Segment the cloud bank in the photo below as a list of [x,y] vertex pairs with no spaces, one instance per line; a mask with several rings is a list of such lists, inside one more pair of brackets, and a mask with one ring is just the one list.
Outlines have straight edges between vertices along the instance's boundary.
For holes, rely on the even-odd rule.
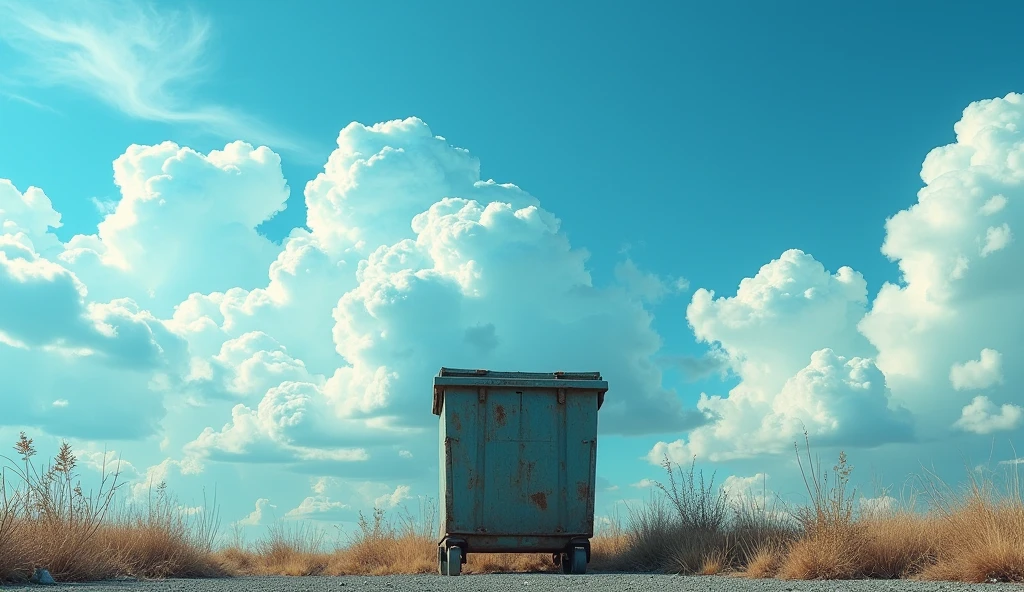
[[[174,462],[276,463],[312,474],[341,469],[347,476],[394,469],[415,474],[426,469],[410,452],[435,444],[428,383],[440,366],[600,370],[615,387],[602,412],[601,429],[608,434],[676,433],[705,421],[701,414],[685,409],[677,393],[664,387],[656,357],[662,341],[653,327],[649,304],[686,286],[678,278],[658,278],[625,261],[614,283],[599,287],[591,279],[587,251],[569,242],[557,217],[519,187],[480,178],[480,164],[470,153],[433,134],[424,122],[414,118],[369,126],[354,123],[344,128],[322,172],[305,186],[309,230],[297,229],[276,246],[254,229],[283,208],[289,191],[277,154],[237,141],[205,154],[171,143],[130,147],[112,165],[120,196],[93,234],[78,235],[63,243],[52,234],[61,220],[42,190],[0,183],[0,348],[0,372],[15,377],[12,389],[22,405],[0,418],[0,424],[37,426],[56,433],[136,439],[158,433],[170,412],[190,405],[208,409]],[[309,513],[341,509],[313,494],[304,508]],[[392,490],[389,505],[409,494]]]
[[698,288],[686,312],[697,339],[722,349],[741,382],[725,395],[701,395],[698,407],[710,420],[679,440],[657,443],[648,454],[653,463],[667,455],[682,462],[695,455],[710,460],[745,458],[782,452],[805,430],[817,441],[835,445],[869,447],[916,438],[937,439],[961,431],[982,435],[1017,430],[1021,424],[1020,392],[1024,382],[1020,366],[1002,361],[1024,359],[1024,274],[1024,251],[1013,233],[1024,224],[1024,133],[1024,96],[1010,93],[1006,97],[972,103],[954,127],[956,142],[930,151],[921,169],[922,187],[917,203],[887,219],[882,253],[900,266],[901,282],[884,284],[873,300],[869,300],[863,276],[845,266],[832,274],[805,252],[787,251],[741,282],[734,296],[720,296]]

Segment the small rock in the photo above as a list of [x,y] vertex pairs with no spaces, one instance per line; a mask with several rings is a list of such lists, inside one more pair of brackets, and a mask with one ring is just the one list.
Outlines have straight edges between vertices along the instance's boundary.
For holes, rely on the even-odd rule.
[[30,583],[45,585],[54,585],[56,582],[48,571],[48,570],[36,567],[30,579]]

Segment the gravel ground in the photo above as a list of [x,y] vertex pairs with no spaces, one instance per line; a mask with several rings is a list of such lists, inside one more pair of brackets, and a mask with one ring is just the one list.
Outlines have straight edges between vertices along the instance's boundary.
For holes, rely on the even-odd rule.
[[[55,592],[63,590],[137,592],[379,592],[402,591],[445,592],[452,591],[479,592],[519,591],[540,592],[569,590],[581,592],[680,591],[707,592],[761,592],[832,591],[843,590],[870,592],[906,591],[919,592],[1022,591],[1024,586],[1008,584],[990,584],[970,585],[942,582],[876,581],[831,581],[801,582],[770,580],[749,580],[726,577],[693,577],[629,574],[594,574],[579,576],[518,574],[514,575],[468,575],[451,578],[438,576],[332,577],[279,577],[237,578],[214,580],[171,580],[58,585],[44,587]],[[38,590],[42,586],[0,586],[2,590]]]

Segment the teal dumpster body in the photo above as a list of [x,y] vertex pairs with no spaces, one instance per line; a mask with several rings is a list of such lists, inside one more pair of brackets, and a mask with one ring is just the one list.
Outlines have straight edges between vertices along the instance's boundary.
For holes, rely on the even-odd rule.
[[590,539],[593,535],[598,416],[608,385],[597,372],[526,373],[442,368],[433,383],[433,413],[439,416],[440,466],[440,541],[438,547],[438,564],[441,575],[459,575],[468,553],[549,553],[564,573],[584,573],[590,558]]

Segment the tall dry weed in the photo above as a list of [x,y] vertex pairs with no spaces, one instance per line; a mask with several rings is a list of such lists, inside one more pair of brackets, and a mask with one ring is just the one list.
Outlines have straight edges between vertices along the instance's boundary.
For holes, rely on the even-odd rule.
[[768,495],[733,498],[720,486],[716,487],[714,473],[707,479],[696,467],[695,460],[685,469],[673,463],[666,457],[662,465],[668,477],[667,483],[656,482],[650,501],[638,507],[630,507],[619,564],[627,569],[694,574],[724,573],[744,569],[750,560],[764,549],[780,547],[796,536],[796,526],[787,514],[770,501]]
[[174,575],[180,577],[221,575],[223,571],[211,554],[219,522],[218,510],[205,502],[196,518],[185,517],[166,496],[140,513],[137,508],[115,511],[114,501],[123,484],[120,479],[119,462],[111,462],[104,453],[97,489],[86,491],[79,478],[78,459],[67,442],[63,442],[52,459],[40,467],[34,461],[38,453],[33,440],[22,432],[14,446],[16,458],[0,456],[5,462],[0,473],[0,581],[25,581],[37,566],[45,568],[59,581],[94,581],[120,576],[158,577]]
[[794,518],[792,512],[777,498],[769,497],[766,481],[762,480],[761,495],[747,495],[731,501],[733,509],[728,531],[733,554],[732,563],[738,569],[749,570],[751,563],[758,559],[761,566],[759,570],[763,573],[769,571],[776,572],[786,547],[800,535],[799,523]]
[[849,579],[861,576],[863,567],[861,527],[854,523],[854,503],[856,490],[850,486],[850,478],[853,468],[848,462],[845,452],[840,452],[837,463],[830,471],[822,467],[820,457],[812,457],[809,436],[805,431],[806,467],[798,446],[794,444],[798,466],[809,498],[809,505],[795,509],[793,516],[800,526],[801,536],[789,545],[786,556],[779,569],[778,576],[784,579]]
[[668,478],[668,484],[656,482],[656,486],[666,497],[671,508],[675,510],[674,525],[677,532],[685,533],[684,536],[676,536],[671,545],[671,570],[686,573],[703,573],[717,567],[716,573],[724,570],[731,561],[730,542],[726,528],[729,515],[729,501],[725,490],[715,486],[715,472],[706,480],[703,470],[696,472],[696,458],[691,461],[689,469],[685,470],[680,466],[674,465],[666,455],[662,463]]
[[[14,580],[27,578],[36,566],[45,566],[56,578],[69,580],[98,579],[106,576],[110,570],[93,540],[106,519],[113,499],[120,486],[118,471],[110,471],[104,462],[98,490],[87,494],[83,489],[77,471],[77,460],[68,442],[63,442],[53,460],[40,467],[33,460],[37,453],[34,441],[22,431],[14,446],[18,458],[0,456],[5,461],[3,485],[5,502],[4,519],[11,534],[0,552],[0,562],[6,563],[6,569],[0,575],[1,579]],[[8,498],[8,487],[15,491]]]
[[21,562],[16,543],[19,537],[18,528],[21,523],[17,519],[17,510],[20,505],[19,494],[17,490],[11,491],[8,487],[5,471],[6,467],[0,470],[0,581],[9,578],[9,574],[13,574]]
[[666,571],[673,562],[673,546],[686,535],[674,519],[674,513],[664,498],[653,493],[649,500],[637,506],[626,506],[627,514],[626,549],[620,560],[621,568],[630,571]]

